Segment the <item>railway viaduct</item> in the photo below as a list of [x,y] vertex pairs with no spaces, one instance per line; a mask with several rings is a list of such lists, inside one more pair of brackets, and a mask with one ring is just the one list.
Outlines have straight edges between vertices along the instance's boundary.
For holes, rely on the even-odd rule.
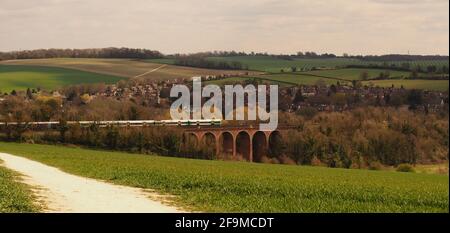
[[278,145],[282,139],[283,132],[294,127],[280,127],[274,131],[261,131],[257,128],[250,127],[219,126],[221,127],[207,127],[185,128],[183,138],[184,143],[198,147],[201,146],[205,146],[213,149],[216,157],[232,159],[242,159],[253,162],[260,162],[261,158],[269,153],[271,149],[272,149]]
[[[151,120],[147,121],[105,121],[97,122],[91,121],[67,122],[68,125],[79,125],[82,127],[88,127],[94,124],[100,127],[118,126],[121,127],[155,127],[166,126],[179,127],[183,135],[183,145],[188,146],[193,146],[197,148],[206,148],[217,158],[222,158],[235,160],[241,159],[253,162],[260,162],[262,158],[279,146],[282,140],[283,131],[296,128],[292,126],[278,126],[277,130],[273,131],[262,131],[252,126],[225,126],[220,124],[220,121],[203,120],[195,121],[174,121],[170,120],[164,121],[156,121]],[[8,127],[24,127],[30,130],[57,130],[61,123],[56,121],[54,122],[34,122],[22,123],[12,122],[6,123],[0,122],[0,132]]]

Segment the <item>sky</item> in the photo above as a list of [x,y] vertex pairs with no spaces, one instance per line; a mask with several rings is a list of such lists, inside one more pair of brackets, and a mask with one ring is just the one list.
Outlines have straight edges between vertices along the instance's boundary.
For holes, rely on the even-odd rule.
[[88,48],[121,47],[144,48],[161,51],[166,54],[221,50],[289,54],[299,51],[314,51],[320,53],[333,53],[340,55],[347,53],[355,55],[407,54],[449,55],[449,0],[243,0],[32,0],[28,1],[0,0],[0,51],[9,51],[44,48]]

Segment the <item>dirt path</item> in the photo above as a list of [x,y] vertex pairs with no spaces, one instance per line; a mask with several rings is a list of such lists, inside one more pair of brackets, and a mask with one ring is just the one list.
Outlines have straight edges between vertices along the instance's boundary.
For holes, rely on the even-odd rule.
[[108,213],[121,212],[155,212],[159,213],[172,212],[181,212],[176,208],[163,204],[159,201],[151,200],[150,195],[156,200],[156,195],[137,188],[115,185],[101,181],[77,176],[66,173],[56,168],[18,156],[2,153],[0,153],[0,158],[4,163],[0,165],[23,174],[23,182],[32,186],[35,193],[38,197],[38,201],[43,203],[46,207],[43,212],[73,212],[77,213],[84,212],[104,212]]
[[167,66],[167,64],[163,64],[165,65],[162,65],[156,68],[151,70],[139,75],[132,77],[135,78],[136,78],[144,76],[150,73],[152,73]]

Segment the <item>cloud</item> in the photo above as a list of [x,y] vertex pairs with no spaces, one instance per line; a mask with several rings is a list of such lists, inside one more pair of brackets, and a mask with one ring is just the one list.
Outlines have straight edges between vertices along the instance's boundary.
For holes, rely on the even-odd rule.
[[426,54],[448,54],[449,28],[448,0],[338,0],[317,1],[309,0],[286,0],[282,1],[268,0],[132,0],[40,0],[30,1],[0,0],[0,51],[53,47],[64,48],[75,48],[116,46],[141,47],[160,50],[167,53],[180,52],[192,52],[210,50],[227,50],[264,51],[278,53],[291,53],[301,50],[341,53],[346,52],[359,54],[404,53],[408,51]]

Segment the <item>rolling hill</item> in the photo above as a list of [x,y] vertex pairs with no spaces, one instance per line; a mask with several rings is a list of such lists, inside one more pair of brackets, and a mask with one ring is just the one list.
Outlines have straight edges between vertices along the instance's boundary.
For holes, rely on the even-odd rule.
[[51,89],[71,84],[90,83],[97,83],[101,82],[108,83],[115,83],[121,79],[137,77],[153,79],[158,81],[179,78],[189,78],[195,76],[230,74],[238,75],[243,73],[243,71],[224,70],[217,70],[165,65],[143,61],[127,59],[96,59],[74,58],[59,58],[55,59],[38,59],[16,60],[4,61],[0,62],[0,91],[9,91],[13,89],[22,90],[28,88],[35,88],[39,87],[47,89]]

